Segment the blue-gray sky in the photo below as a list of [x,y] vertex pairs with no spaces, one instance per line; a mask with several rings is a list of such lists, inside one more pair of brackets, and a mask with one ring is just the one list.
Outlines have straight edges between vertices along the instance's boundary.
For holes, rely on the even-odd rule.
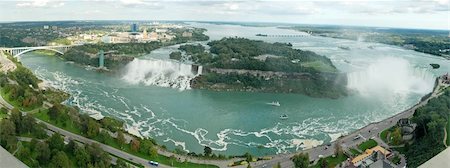
[[209,21],[240,21],[263,22],[276,22],[318,24],[353,25],[387,27],[442,29],[448,30],[450,26],[450,0],[378,0],[374,1],[368,0],[316,0],[280,1],[197,1],[186,0],[172,1],[126,0],[22,0],[15,1],[4,0],[0,2],[0,21],[42,21],[65,20],[186,20]]

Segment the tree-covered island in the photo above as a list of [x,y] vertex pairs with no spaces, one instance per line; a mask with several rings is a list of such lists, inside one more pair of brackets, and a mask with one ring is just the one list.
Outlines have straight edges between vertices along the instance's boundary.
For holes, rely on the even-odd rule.
[[189,44],[178,47],[183,53],[185,57],[180,57],[178,52],[171,53],[171,58],[176,59],[184,59],[203,66],[203,74],[195,78],[191,82],[191,88],[208,89],[222,91],[255,91],[280,93],[299,93],[314,97],[319,97],[338,98],[347,94],[346,85],[346,76],[338,71],[328,58],[309,51],[305,51],[297,49],[293,49],[291,44],[281,43],[272,43],[235,37],[236,38],[225,38],[207,43],[210,49],[206,51],[205,46]]

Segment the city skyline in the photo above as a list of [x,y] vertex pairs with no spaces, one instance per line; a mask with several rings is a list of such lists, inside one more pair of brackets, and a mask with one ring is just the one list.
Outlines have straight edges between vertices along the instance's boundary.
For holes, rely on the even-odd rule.
[[412,0],[394,1],[384,0],[372,1],[364,0],[314,1],[161,1],[127,0],[118,1],[104,0],[79,1],[43,0],[35,0],[31,1],[4,1],[0,2],[3,9],[0,12],[0,21],[4,22],[27,21],[50,21],[73,20],[163,20],[171,21],[176,20],[203,21],[244,22],[269,22],[303,24],[322,24],[339,25],[406,28],[435,29],[449,30],[450,25],[449,20],[450,5],[449,0],[422,0],[416,1]]

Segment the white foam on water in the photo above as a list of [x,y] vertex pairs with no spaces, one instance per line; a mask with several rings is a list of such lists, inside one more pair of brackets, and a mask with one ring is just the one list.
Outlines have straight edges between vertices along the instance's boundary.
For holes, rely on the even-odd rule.
[[137,84],[141,83],[147,85],[152,85],[164,87],[178,88],[180,90],[190,89],[190,82],[197,74],[193,74],[191,65],[172,61],[168,60],[142,59],[135,59],[126,65],[125,69],[125,73],[122,78],[124,80],[132,84]]
[[165,138],[167,139],[162,142],[169,142],[169,141],[173,143],[174,143],[175,146],[179,146],[182,147],[183,150],[187,152],[191,152],[190,151],[186,149],[186,145],[185,142],[176,141],[170,138]]

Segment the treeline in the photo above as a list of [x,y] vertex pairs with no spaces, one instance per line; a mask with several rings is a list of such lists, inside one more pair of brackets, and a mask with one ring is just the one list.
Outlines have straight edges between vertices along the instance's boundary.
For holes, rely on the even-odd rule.
[[315,76],[294,76],[296,75],[281,77],[272,77],[268,79],[260,76],[255,76],[251,74],[240,74],[234,73],[222,74],[209,72],[195,78],[191,82],[191,87],[201,89],[208,89],[220,91],[232,90],[235,91],[255,91],[260,92],[283,93],[298,93],[307,95],[313,97],[317,97],[338,98],[347,95],[346,85],[346,80],[344,75],[337,75],[333,78],[329,77],[326,78],[319,75]]
[[[123,160],[118,159],[115,166],[111,165],[111,159],[108,153],[104,152],[99,146],[98,144],[80,144],[72,140],[65,144],[63,137],[57,133],[54,133],[49,137],[46,131],[47,127],[43,124],[38,124],[30,113],[24,116],[16,109],[12,109],[9,118],[5,118],[0,121],[0,142],[2,146],[12,153],[15,153],[16,157],[30,167],[97,167],[101,168],[114,167],[119,167],[121,168],[128,167]],[[18,140],[20,136],[30,138],[32,140]]]
[[148,53],[162,46],[163,44],[162,42],[152,41],[154,42],[144,43],[115,43],[117,44],[111,43],[86,44],[80,46],[76,46],[69,50],[69,51],[73,49],[78,50],[92,54],[97,54],[101,49],[105,52],[111,51],[115,53],[115,54],[124,55],[136,55]]
[[426,105],[417,109],[416,110],[412,119],[413,122],[417,124],[415,132],[416,140],[412,145],[406,145],[405,148],[408,165],[408,167],[417,167],[433,157],[445,149],[443,142],[444,136],[444,130],[446,127],[450,114],[450,91],[448,88],[442,95],[436,98],[431,99]]

